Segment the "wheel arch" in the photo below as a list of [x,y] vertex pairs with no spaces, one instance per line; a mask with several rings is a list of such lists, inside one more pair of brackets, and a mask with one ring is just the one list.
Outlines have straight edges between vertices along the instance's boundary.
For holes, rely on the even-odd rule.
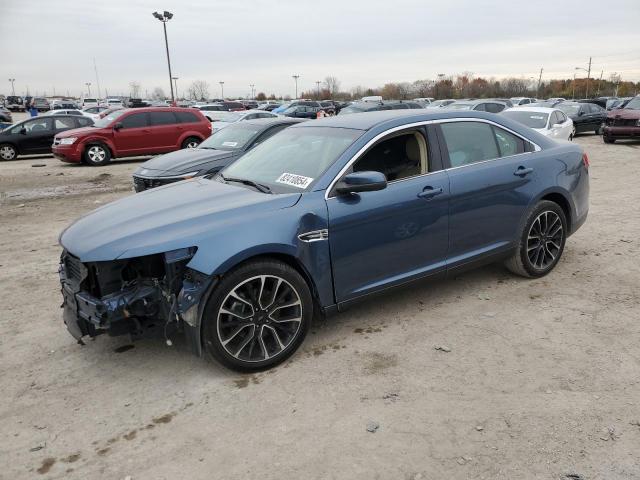
[[189,138],[193,137],[197,138],[201,141],[204,141],[205,137],[200,133],[195,131],[187,131],[182,134],[179,138],[177,143],[178,147],[181,147],[184,141]]
[[542,200],[550,201],[555,203],[561,207],[565,215],[567,223],[570,227],[569,230],[572,230],[573,221],[574,215],[572,210],[572,206],[568,198],[560,192],[554,191],[555,192],[550,192],[541,197],[538,201],[544,201]]
[[112,158],[117,158],[117,153],[113,144],[109,140],[102,138],[98,137],[94,137],[87,140],[83,141],[82,146],[82,152],[83,156],[88,147],[92,145],[98,144],[102,144],[106,146],[109,150]]

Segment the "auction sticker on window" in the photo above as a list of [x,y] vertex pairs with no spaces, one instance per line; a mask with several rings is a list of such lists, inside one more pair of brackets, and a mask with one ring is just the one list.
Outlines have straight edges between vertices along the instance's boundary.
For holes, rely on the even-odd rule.
[[303,189],[307,187],[314,179],[312,178],[285,172],[275,182],[286,184],[295,187]]
[[224,143],[223,141],[223,146],[235,147],[237,146],[238,142],[229,141],[225,141]]

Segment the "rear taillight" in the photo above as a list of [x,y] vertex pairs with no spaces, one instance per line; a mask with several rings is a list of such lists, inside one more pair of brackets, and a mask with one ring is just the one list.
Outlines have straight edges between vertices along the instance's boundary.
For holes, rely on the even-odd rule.
[[585,151],[582,156],[582,160],[585,167],[586,168],[588,169],[590,165],[589,159],[587,154]]

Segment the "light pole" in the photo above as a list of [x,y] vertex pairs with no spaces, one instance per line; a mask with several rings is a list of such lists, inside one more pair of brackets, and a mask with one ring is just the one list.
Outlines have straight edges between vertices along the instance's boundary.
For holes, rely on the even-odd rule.
[[225,97],[224,96],[224,83],[225,83],[224,81],[220,81],[219,83],[221,87],[221,97],[223,101]]
[[254,90],[255,84],[251,84],[249,85],[251,89],[251,95],[252,99],[256,99],[255,98]]
[[300,77],[300,75],[296,75],[298,74],[292,76],[292,77],[295,81],[295,99],[299,98],[298,97],[298,80]]
[[175,97],[178,98],[179,98],[178,92],[177,81],[180,78],[178,77],[172,77],[173,82],[174,80],[175,86]]
[[582,70],[586,72],[587,72],[587,76],[586,89],[585,98],[588,98],[589,92],[589,84],[591,67],[592,59],[590,56],[588,67],[588,69],[587,69],[580,67],[575,67],[575,70]]
[[91,92],[90,90],[91,82],[86,82],[85,85],[87,86],[88,92],[88,97],[91,97]]
[[12,90],[12,96],[15,96],[15,91],[14,86],[15,78],[9,78],[8,81],[11,82]]
[[166,24],[173,16],[172,12],[165,11],[161,14],[157,12],[153,12],[153,16],[163,23],[164,34],[167,59],[169,73],[171,96],[172,104],[176,103],[175,102],[174,90],[173,86],[171,68],[169,50],[168,44]]
[[317,87],[317,99],[320,100],[320,86],[321,82],[319,81],[314,82],[316,83]]

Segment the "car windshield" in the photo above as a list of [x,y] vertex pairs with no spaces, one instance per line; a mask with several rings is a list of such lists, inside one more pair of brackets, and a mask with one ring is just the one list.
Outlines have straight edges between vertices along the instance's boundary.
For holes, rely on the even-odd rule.
[[213,122],[214,121],[234,122],[239,120],[243,116],[239,113],[234,112],[214,111],[212,112],[207,112],[207,116],[211,118]]
[[461,110],[470,110],[473,106],[473,104],[463,103],[453,103],[447,106],[448,109]]
[[244,179],[269,186],[274,193],[287,193],[304,191],[312,182],[320,177],[337,159],[363,132],[359,130],[341,128],[319,127],[304,127],[300,128],[289,128],[268,139],[251,150],[222,172],[225,178]]
[[541,129],[546,127],[548,121],[549,115],[548,113],[534,112],[528,111],[510,110],[508,111],[504,111],[503,115],[516,121],[531,128],[537,129]]
[[627,109],[640,110],[640,97],[636,97],[630,101],[629,102],[624,108]]
[[568,115],[577,115],[580,109],[580,105],[564,103],[564,102],[557,106],[558,109],[562,111]]
[[243,148],[260,130],[259,128],[248,124],[245,122],[241,122],[219,130],[200,144],[198,148],[202,148],[228,151],[239,150]]
[[114,121],[128,111],[123,109],[124,110],[117,110],[96,121],[93,125],[93,127],[98,128],[103,128],[107,127]]

